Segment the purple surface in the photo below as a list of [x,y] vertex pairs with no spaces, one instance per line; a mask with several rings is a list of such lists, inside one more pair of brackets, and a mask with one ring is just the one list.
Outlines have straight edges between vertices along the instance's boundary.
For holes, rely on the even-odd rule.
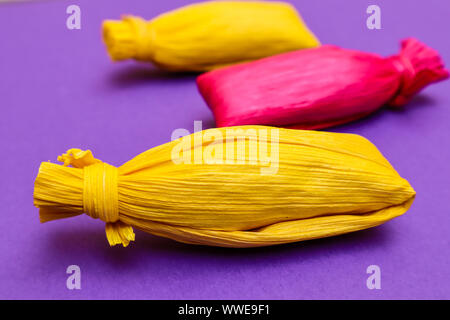
[[[108,246],[103,223],[85,216],[43,224],[39,224],[38,211],[32,204],[33,183],[41,161],[56,161],[56,157],[70,147],[90,148],[98,158],[117,166],[147,149],[170,140],[171,132],[178,127],[193,130],[193,120],[203,120],[204,127],[214,126],[212,116],[197,92],[193,75],[171,76],[136,63],[113,64],[107,56],[100,38],[101,19],[118,17],[123,13],[138,14],[149,18],[189,1],[92,1],[84,0],[10,4],[0,5],[0,30],[3,43],[0,52],[0,88],[1,106],[0,129],[1,170],[0,199],[2,215],[0,238],[0,298],[127,299],[311,299],[334,298],[341,299],[450,298],[449,244],[450,158],[449,138],[450,134],[450,80],[430,86],[401,111],[383,110],[371,117],[352,124],[331,129],[333,131],[358,133],[373,141],[399,172],[417,191],[416,201],[408,213],[380,227],[343,236],[275,247],[252,249],[224,249],[185,245],[136,231],[136,242],[126,248]],[[442,0],[414,1],[324,1],[292,1],[322,42],[379,53],[384,55],[398,52],[400,38],[413,36],[440,51],[445,62],[450,65],[450,45],[448,38],[450,3]],[[368,30],[365,23],[367,6],[374,3],[382,8],[382,30]],[[66,6],[78,3],[82,12],[82,30],[66,29]],[[66,268],[73,263],[81,267],[81,290],[67,290],[66,285]],[[381,290],[368,290],[366,269],[371,263],[381,267]]]

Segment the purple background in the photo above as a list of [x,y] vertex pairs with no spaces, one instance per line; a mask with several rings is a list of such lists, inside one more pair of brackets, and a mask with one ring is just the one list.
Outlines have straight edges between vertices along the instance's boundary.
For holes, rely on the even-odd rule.
[[[417,192],[416,201],[408,213],[380,227],[337,237],[274,247],[254,249],[225,249],[186,245],[136,231],[136,242],[126,248],[108,246],[104,233],[104,223],[85,216],[40,225],[32,197],[34,179],[41,161],[56,161],[56,157],[70,147],[90,148],[98,158],[117,166],[145,150],[168,141],[174,128],[184,128],[193,131],[193,120],[203,120],[204,127],[214,126],[212,116],[196,90],[194,75],[169,75],[133,62],[113,64],[107,56],[100,35],[101,21],[106,18],[117,18],[124,13],[138,14],[148,18],[185,4],[190,1],[148,1],[74,0],[0,5],[0,31],[3,44],[0,50],[0,88],[1,106],[0,129],[1,171],[0,194],[1,213],[0,246],[0,298],[127,299],[343,299],[450,298],[449,244],[450,158],[449,138],[450,134],[449,81],[430,86],[401,111],[384,109],[369,118],[331,130],[361,134],[375,143],[404,178],[408,179]],[[292,1],[322,42],[388,55],[398,52],[399,42],[403,37],[414,36],[441,52],[445,62],[450,63],[450,44],[448,40],[450,2],[442,0],[362,1],[303,1]],[[378,4],[382,11],[382,30],[368,30],[365,23],[368,4]],[[66,29],[66,6],[78,3],[82,12],[82,30]],[[82,290],[67,290],[66,285],[66,267],[72,264],[81,266]],[[381,266],[382,290],[368,290],[366,268],[372,264]]]

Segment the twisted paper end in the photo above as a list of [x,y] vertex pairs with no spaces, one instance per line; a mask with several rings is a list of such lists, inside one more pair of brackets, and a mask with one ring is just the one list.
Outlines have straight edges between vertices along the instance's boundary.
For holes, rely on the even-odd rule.
[[108,53],[113,61],[119,61],[129,59],[134,59],[144,61],[151,61],[153,56],[153,30],[151,27],[151,23],[146,21],[141,18],[132,16],[123,16],[121,20],[104,20],[102,27],[103,40],[106,45]]
[[402,76],[400,88],[393,100],[388,103],[392,106],[401,106],[405,104],[417,93],[422,89],[431,83],[443,80],[449,77],[449,71],[445,69],[442,59],[437,51],[427,46],[414,38],[410,38],[402,41],[401,46],[401,51],[398,56],[391,57],[392,62]]
[[105,228],[107,238],[111,246],[121,243],[125,248],[135,237],[132,227],[120,221],[118,193],[118,177],[117,168],[94,158],[90,150],[71,149],[57,159],[65,164],[62,166],[47,162],[42,163],[35,182],[34,197],[34,205],[40,209],[40,221],[42,222],[71,217],[84,213],[95,219],[100,219],[106,223]]
[[105,226],[105,230],[108,242],[109,242],[110,246],[115,246],[113,245],[121,244],[125,247],[127,247],[131,241],[135,241],[135,235],[133,231],[132,227],[119,221],[115,223],[107,223]]

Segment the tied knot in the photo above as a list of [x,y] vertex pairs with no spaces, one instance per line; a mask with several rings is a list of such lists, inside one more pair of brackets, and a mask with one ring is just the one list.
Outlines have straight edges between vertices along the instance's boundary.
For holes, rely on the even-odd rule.
[[401,79],[400,88],[404,87],[410,84],[415,77],[416,73],[416,71],[412,63],[408,58],[401,55],[399,55],[392,58],[392,61],[394,65],[397,70],[401,75]]
[[407,58],[402,55],[392,56],[391,60],[398,73],[400,74],[399,89],[398,87],[397,93],[394,97],[390,102],[390,106],[401,106],[408,102],[410,98],[411,94],[409,90],[414,83],[417,73],[412,62]]
[[153,51],[155,35],[155,31],[153,27],[152,22],[145,21],[144,19],[137,17],[127,17],[127,21],[131,24],[134,30],[135,34],[135,40],[136,44],[135,49],[136,50],[134,58],[138,60],[145,61],[152,60],[154,53]]
[[98,162],[84,167],[84,180],[83,203],[84,212],[96,220],[98,218],[107,223],[115,222],[119,220],[118,184],[118,175],[117,168],[108,164],[102,162]]

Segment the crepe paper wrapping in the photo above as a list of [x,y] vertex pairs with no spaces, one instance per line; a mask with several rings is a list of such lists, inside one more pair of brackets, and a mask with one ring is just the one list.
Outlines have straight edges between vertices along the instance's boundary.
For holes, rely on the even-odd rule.
[[428,84],[445,79],[449,74],[437,52],[415,39],[411,38],[401,42],[401,50],[399,54],[386,58],[373,54],[339,48],[338,46],[325,45],[318,48],[286,53],[252,62],[215,70],[199,76],[197,80],[198,88],[214,115],[217,126],[250,125],[271,125],[305,129],[318,129],[346,123],[368,115],[386,104],[397,107],[404,105],[418,92]]
[[148,150],[117,168],[95,159],[89,150],[71,149],[57,159],[65,165],[42,162],[35,182],[34,203],[39,209],[41,222],[70,217],[85,213],[106,223],[106,234],[110,245],[121,244],[127,246],[134,238],[132,227],[157,235],[187,243],[229,247],[251,247],[273,245],[336,235],[377,226],[408,211],[416,193],[406,180],[402,178],[376,148],[366,139],[359,135],[286,129],[260,126],[245,126],[229,128],[216,128],[198,132]]
[[294,8],[289,4],[281,2],[273,2],[251,1],[247,2],[227,1],[212,1],[185,6],[161,15],[149,21],[130,15],[123,16],[121,21],[107,20],[103,22],[103,38],[110,56],[115,61],[130,59],[152,62],[161,68],[174,71],[205,71],[234,63],[252,60],[288,51],[319,46],[319,42],[316,38],[308,29]]

